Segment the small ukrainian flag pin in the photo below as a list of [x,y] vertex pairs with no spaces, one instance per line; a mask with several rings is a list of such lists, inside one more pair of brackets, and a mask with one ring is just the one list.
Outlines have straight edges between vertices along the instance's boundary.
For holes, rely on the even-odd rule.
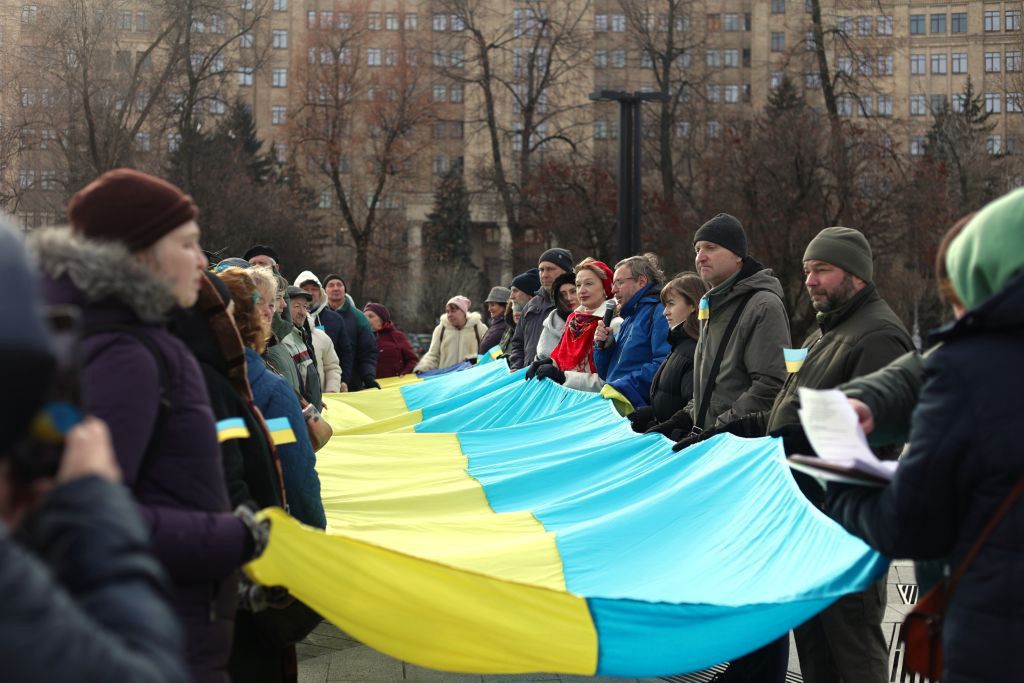
[[807,348],[797,348],[799,349],[784,348],[783,350],[786,367],[789,373],[795,373],[799,372],[805,359],[806,359],[809,349]]
[[242,417],[235,418],[228,418],[221,420],[216,423],[218,442],[222,443],[228,440],[249,438],[250,434]]
[[706,320],[710,318],[709,303],[707,297],[702,297],[699,303],[698,310],[698,320]]

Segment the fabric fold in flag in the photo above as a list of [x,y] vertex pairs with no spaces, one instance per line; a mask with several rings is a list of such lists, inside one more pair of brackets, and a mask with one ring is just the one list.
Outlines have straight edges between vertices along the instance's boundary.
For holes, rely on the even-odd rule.
[[[637,435],[606,398],[547,382],[524,381],[501,360],[375,394],[394,392],[386,414],[331,442],[316,455],[328,525],[325,532],[303,527],[274,509],[268,551],[247,568],[259,582],[279,584],[358,639],[394,657],[433,669],[484,674],[545,672],[632,677],[683,674],[735,658],[773,640],[846,594],[864,589],[883,572],[889,562],[826,517],[803,497],[787,468],[780,441],[720,435],[676,453],[662,435]],[[327,409],[326,418],[342,420],[342,411]]]
[[218,442],[222,443],[228,440],[249,438],[250,434],[243,418],[238,417],[234,418],[228,418],[221,420],[216,423]]

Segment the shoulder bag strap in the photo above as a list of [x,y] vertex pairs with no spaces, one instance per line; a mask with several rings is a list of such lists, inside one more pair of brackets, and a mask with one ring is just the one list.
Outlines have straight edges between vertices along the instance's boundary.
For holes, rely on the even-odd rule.
[[1013,505],[1018,497],[1024,492],[1024,478],[1022,478],[1003,500],[984,528],[976,541],[960,564],[950,580],[948,588],[947,597],[952,594],[960,580],[988,540],[995,528]]
[[758,290],[753,290],[742,297],[738,302],[732,317],[724,333],[712,365],[707,384],[704,389],[697,418],[693,424],[697,427],[702,426],[710,408],[710,402],[712,394],[717,382],[717,377],[727,347],[744,309],[749,300],[756,294]]

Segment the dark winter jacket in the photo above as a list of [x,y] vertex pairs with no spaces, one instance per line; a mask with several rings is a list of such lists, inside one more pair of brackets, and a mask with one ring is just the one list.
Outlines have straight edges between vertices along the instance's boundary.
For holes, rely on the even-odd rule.
[[595,344],[594,360],[599,376],[626,397],[634,407],[646,406],[650,395],[651,383],[658,369],[667,356],[671,349],[668,339],[668,327],[660,300],[660,286],[649,284],[632,295],[619,313],[623,321],[614,336],[614,340],[610,349],[605,349]]
[[867,374],[885,366],[914,347],[902,322],[879,295],[873,284],[869,284],[838,310],[827,314],[818,314],[819,324],[809,335],[801,347],[810,349],[798,372],[789,374],[769,413],[765,414],[767,433],[786,425],[799,424],[798,388],[826,389],[833,388],[850,379]]
[[276,446],[281,465],[290,514],[305,524],[323,529],[327,526],[320,491],[320,482],[315,468],[316,460],[297,396],[287,381],[271,371],[253,349],[246,347],[246,357],[249,380],[255,401],[265,419],[287,418],[296,439],[295,443],[283,444]]
[[483,354],[495,346],[499,345],[501,339],[507,328],[504,313],[500,315],[491,317],[487,332],[482,339],[480,343],[478,353]]
[[[316,283],[320,290],[319,301],[310,311],[314,326],[319,326],[325,331],[334,344],[342,369],[342,382],[347,384],[350,390],[355,390],[349,382],[355,376],[355,345],[351,342],[342,316],[327,305],[327,297],[318,277],[310,271],[304,271],[294,280],[294,286],[301,287],[302,283],[312,281]],[[313,357],[313,350],[310,344],[309,352]]]
[[868,436],[869,443],[874,446],[887,446],[904,443],[908,440],[913,410],[916,406],[924,378],[924,360],[934,348],[923,355],[914,350],[907,353],[880,369],[867,375],[850,380],[839,387],[848,397],[862,401],[871,409],[874,419],[874,429]]
[[55,488],[18,530],[18,544],[0,527],[0,666],[4,680],[24,682],[76,681],[101,683],[106,681],[183,682],[191,680],[184,661],[184,632],[171,606],[170,590],[164,572],[151,553],[147,533],[125,488],[95,477],[84,477]]
[[[829,486],[828,513],[879,551],[893,557],[920,559],[950,557],[950,567],[957,567],[1003,498],[1024,475],[1024,452],[1021,448],[1020,394],[1024,362],[1024,275],[1019,275],[1003,289],[936,336],[944,342],[925,362],[926,379],[913,420],[909,450],[902,457],[893,480],[885,489]],[[994,531],[952,596],[943,624],[944,683],[1000,682],[1015,679],[1024,668],[1024,587],[1024,500],[1018,500]]]
[[353,365],[351,374],[346,377],[343,370],[343,381],[347,383],[349,391],[357,391],[364,388],[363,378],[371,379],[375,377],[378,361],[378,348],[375,336],[369,323],[364,314],[356,308],[350,296],[346,294],[345,302],[342,306],[335,310],[342,318],[348,343],[353,352]]
[[514,371],[530,365],[536,357],[537,346],[543,327],[544,320],[556,306],[546,288],[541,288],[522,310],[519,322],[516,326],[508,351],[510,370]]
[[[782,286],[772,272],[751,257],[746,257],[739,271],[731,282],[720,285],[706,294],[708,318],[700,320],[700,336],[695,354],[693,395],[688,410],[696,426],[705,429],[721,426],[735,419],[770,408],[786,377],[786,369],[782,350],[791,344],[789,324],[782,298]],[[737,307],[749,295],[726,349],[702,424],[697,424],[704,392],[711,379],[711,371],[718,348]]]
[[[79,306],[86,330],[116,325],[132,327],[149,339],[161,358],[134,335],[119,330],[91,334],[82,341],[84,401],[89,412],[107,422],[126,486],[130,488],[152,535],[154,550],[173,580],[176,606],[187,628],[189,661],[193,676],[200,681],[224,681],[236,598],[237,570],[251,551],[250,535],[242,522],[231,513],[211,406],[201,371],[189,349],[166,329],[167,317],[175,305],[169,293],[120,245],[74,239],[67,229],[49,229],[36,232],[32,239],[44,276],[44,294],[49,303]],[[161,378],[161,363],[167,370],[167,377]]]
[[405,334],[390,323],[386,323],[383,328],[376,333],[376,341],[378,352],[376,378],[394,377],[411,373],[419,360]]
[[682,325],[678,325],[669,331],[668,339],[671,346],[671,351],[659,368],[651,383],[650,404],[654,412],[654,421],[660,423],[668,420],[679,411],[684,408],[692,396],[693,384],[693,360],[697,342],[684,331]]

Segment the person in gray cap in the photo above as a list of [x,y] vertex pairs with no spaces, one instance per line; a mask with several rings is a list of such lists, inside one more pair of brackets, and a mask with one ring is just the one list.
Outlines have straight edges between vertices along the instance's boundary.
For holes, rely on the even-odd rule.
[[565,273],[573,273],[573,261],[571,253],[564,248],[550,248],[542,253],[538,261],[537,275],[539,276],[540,288],[533,292],[534,296],[523,309],[513,337],[508,349],[508,360],[510,369],[514,371],[531,364],[535,358],[544,320],[556,306],[550,290],[556,278]]
[[491,288],[485,302],[490,318],[488,325],[488,330],[480,342],[478,353],[483,354],[492,348],[498,345],[507,328],[505,313],[511,293],[509,288],[501,286],[496,286]]
[[[805,359],[792,367],[770,410],[755,412],[689,440],[690,444],[723,431],[748,438],[769,434],[783,437],[788,451],[812,452],[799,424],[798,388],[829,389],[884,367],[913,348],[911,338],[901,321],[878,293],[873,283],[873,262],[870,244],[861,232],[845,227],[824,228],[808,245],[803,256],[805,287],[816,312],[817,324],[800,347],[807,350]],[[886,603],[886,576],[863,592],[843,596],[836,603],[794,630],[802,674],[809,683],[838,680],[882,683],[887,680],[888,647],[881,625]],[[823,489],[804,475],[796,475],[798,484],[812,502],[823,505]]]

